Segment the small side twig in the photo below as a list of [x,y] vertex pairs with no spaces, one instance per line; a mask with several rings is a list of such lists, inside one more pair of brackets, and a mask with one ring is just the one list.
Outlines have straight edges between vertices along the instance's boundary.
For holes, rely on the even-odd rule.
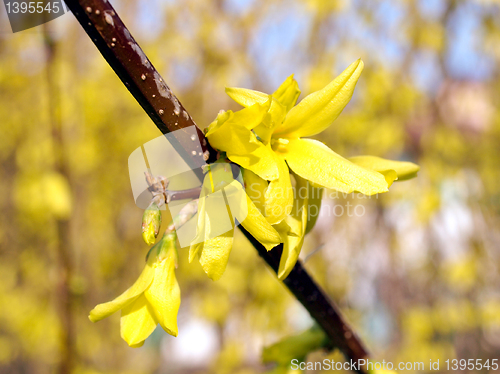
[[162,176],[153,176],[148,170],[145,174],[146,181],[148,185],[148,189],[151,193],[153,197],[156,201],[157,205],[161,207],[164,203],[169,203],[172,201],[190,199],[196,199],[199,197],[201,190],[201,186],[195,187],[190,189],[182,190],[168,190],[169,180]]

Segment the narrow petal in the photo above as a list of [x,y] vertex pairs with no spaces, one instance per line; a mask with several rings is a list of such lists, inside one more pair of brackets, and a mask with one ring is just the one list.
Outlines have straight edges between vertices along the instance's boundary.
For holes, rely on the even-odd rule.
[[[288,77],[272,95],[275,98],[285,107],[287,112],[294,106],[301,92],[295,79],[293,74]],[[248,107],[257,103],[263,104],[267,99],[268,95],[259,91],[249,89],[228,87],[226,90],[226,94],[239,104],[245,107]]]
[[[98,305],[90,312],[89,319],[93,322],[99,321],[105,318],[123,308],[130,303],[145,291],[151,284],[153,280],[154,274],[153,264],[156,256],[150,256],[146,265],[139,277],[133,285],[123,293],[112,301]],[[154,250],[155,246],[151,249]],[[157,245],[161,243],[160,241]]]
[[340,114],[350,100],[359,77],[363,69],[363,61],[357,60],[322,90],[312,93],[302,100],[297,106],[293,107],[287,115],[282,126],[276,129],[275,136],[284,137],[298,137],[311,136],[319,133],[331,125],[331,124]]
[[283,250],[280,261],[278,272],[278,279],[283,280],[289,275],[296,263],[299,257],[300,253],[304,240],[304,236],[293,236],[289,235],[285,241],[283,246]]
[[207,137],[219,131],[223,127],[241,126],[249,130],[251,130],[263,121],[269,110],[272,102],[272,97],[268,94],[265,101],[259,103],[257,102],[250,106],[236,112],[229,111],[220,113],[217,117],[216,120],[209,125],[206,135]]
[[204,242],[202,241],[191,245],[190,247],[189,254],[189,263],[191,263],[196,257],[200,255],[204,245]]
[[268,187],[269,183],[265,180],[261,178],[250,170],[244,170],[243,175],[245,187],[245,191],[260,212],[264,214],[265,210],[265,192]]
[[204,178],[202,190],[198,201],[197,222],[196,233],[192,239],[189,254],[189,262],[192,262],[194,258],[200,254],[205,240],[213,238],[228,231],[233,228],[233,221],[229,217],[227,211],[221,208],[225,207],[226,203],[223,191],[226,187],[232,183],[240,183],[233,179],[231,165],[225,162],[211,164],[207,173]]
[[389,160],[374,156],[357,156],[349,158],[350,161],[364,168],[376,171],[383,174],[388,178],[393,178],[391,171],[396,172],[396,178],[392,180],[402,181],[416,177],[418,170],[419,172],[420,167],[412,162],[402,161],[397,161]]
[[[150,287],[146,290],[144,294],[147,300],[150,304],[154,312],[156,319],[165,331],[171,335],[177,336],[178,332],[177,323],[177,316],[181,301],[180,294],[180,289],[175,276],[175,256],[173,252],[168,257],[154,264],[155,274],[154,279]],[[169,251],[175,251],[175,247]]]
[[290,228],[289,232],[284,243],[282,255],[280,261],[278,273],[278,278],[281,280],[285,279],[289,274],[295,265],[298,259],[303,243],[308,220],[309,184],[304,178],[296,177],[295,196],[293,207],[290,213],[286,218],[286,222]]
[[248,212],[246,217],[241,221],[240,218],[236,217],[243,227],[247,230],[269,251],[281,242],[280,234],[270,224],[247,195],[247,202]]
[[224,189],[229,206],[229,210],[234,220],[238,221],[246,229],[262,244],[269,250],[281,242],[279,234],[269,223],[259,209],[258,209],[239,183],[235,181]]
[[[260,124],[254,128],[254,130],[264,144],[268,144],[275,128],[279,127],[282,123],[289,109],[286,104],[281,102],[278,97],[265,94],[261,92],[242,88],[226,88],[226,92],[231,98],[244,107],[249,107],[256,104],[262,104],[266,103],[270,96],[273,98],[268,114],[264,117]],[[276,91],[282,100],[288,103],[292,101],[294,93],[293,88],[293,83],[288,80]]]
[[200,263],[208,276],[210,278],[215,281],[221,278],[226,268],[232,247],[233,242],[234,228],[224,234],[217,237],[205,241],[200,256]]
[[277,99],[280,103],[284,105],[286,109],[286,112],[290,111],[295,105],[297,100],[300,95],[301,91],[298,86],[298,84],[294,78],[293,74],[287,78],[273,94],[272,96]]
[[[203,188],[198,201],[197,222],[196,233],[191,243],[189,254],[189,262],[190,264],[193,260],[200,252],[203,247],[203,243],[205,239],[205,198],[206,194]],[[205,184],[206,177],[203,183]]]
[[253,132],[242,126],[234,126],[228,127],[222,126],[220,129],[207,136],[211,145],[215,148],[226,152],[229,159],[244,168],[252,171],[264,179],[269,180],[277,179],[279,175],[278,167],[274,159],[272,149],[258,140]]
[[[200,197],[200,201],[204,199],[204,204],[198,216],[197,234],[191,243],[191,250],[195,251],[198,247],[194,245],[216,237],[225,233],[234,227],[234,223],[228,212],[226,205],[226,199],[224,195],[224,191],[227,187],[222,190],[219,190],[204,197]],[[193,258],[197,253],[192,253],[190,257]],[[234,183],[238,183],[236,180]]]
[[289,225],[287,224],[286,220],[284,220],[279,223],[272,226],[279,233],[281,240],[282,244],[283,243],[287,240],[287,235],[294,235],[291,231],[291,229]]
[[158,323],[154,317],[154,313],[151,307],[148,303],[145,296],[143,294],[133,302],[122,309],[122,315],[120,323],[121,325],[121,337],[127,342],[129,346],[134,347],[140,346],[142,342],[149,337],[156,327]]
[[282,221],[291,211],[293,203],[293,191],[290,179],[290,173],[288,167],[283,159],[279,155],[274,154],[275,159],[278,166],[280,176],[279,178],[270,182],[265,194],[265,216],[270,224],[276,224]]
[[264,104],[268,99],[269,95],[262,92],[249,89],[232,87],[226,87],[225,91],[228,96],[243,107],[249,107],[257,103]]
[[354,191],[358,191],[367,195],[371,195],[388,191],[388,185],[383,175],[377,172],[363,168],[349,161],[332,151],[322,143],[311,139],[291,139],[287,145],[281,144],[275,150],[283,155],[289,166],[296,174],[318,185],[337,190],[341,192],[349,193]]
[[[224,273],[232,246],[232,240],[234,229],[234,224],[231,212],[227,207],[226,189],[230,191],[234,185],[237,185],[244,195],[243,186],[237,181],[233,180],[230,184],[204,198],[200,197],[200,200],[205,200],[204,204],[201,208],[198,224],[198,228],[196,240],[198,242],[192,244],[190,250],[190,263],[197,255],[204,270],[211,279],[218,280]],[[202,233],[200,228],[203,226]],[[240,201],[243,198],[239,197]]]

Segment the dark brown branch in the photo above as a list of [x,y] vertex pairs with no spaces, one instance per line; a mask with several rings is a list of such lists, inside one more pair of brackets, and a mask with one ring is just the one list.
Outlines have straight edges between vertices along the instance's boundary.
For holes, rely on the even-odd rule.
[[[109,2],[100,0],[67,0],[65,2],[106,60],[131,93],[163,134],[172,132],[196,125],[191,117],[146,56]],[[172,144],[179,153],[194,170],[200,163],[195,159],[210,156],[215,157],[215,152],[211,149],[202,132],[197,128],[201,149],[193,147],[193,143],[182,144],[186,136],[180,137],[178,144]]]
[[[185,109],[174,95],[133,38],[109,2],[102,0],[64,0],[109,64],[163,134],[190,126],[196,125]],[[347,358],[355,361],[367,358],[368,354],[358,337],[343,319],[339,310],[312,279],[302,265],[298,262],[284,283],[322,328],[330,339],[333,347],[339,348]],[[268,253],[260,243],[239,225],[245,236],[250,240],[261,256],[276,273],[278,269],[280,256],[283,248],[279,246]],[[190,164],[189,160],[196,164],[194,158],[199,157],[199,150],[193,147],[193,142],[186,144],[179,142],[176,147],[182,157]],[[208,162],[216,160],[216,152],[211,148],[199,128],[198,133],[202,147],[202,154],[209,155]],[[364,367],[360,372],[365,372]]]
[[[322,290],[314,281],[302,265],[299,260],[289,275],[283,282],[291,292],[301,303],[308,311],[313,319],[321,326],[329,338],[333,347],[340,349],[346,357],[356,362],[361,359],[366,359],[368,355],[367,351],[361,341],[355,333],[345,321],[340,311],[333,301],[330,300]],[[260,255],[277,274],[282,250],[282,246],[277,247],[270,251],[268,251],[247,231],[240,225],[240,229],[257,250]]]

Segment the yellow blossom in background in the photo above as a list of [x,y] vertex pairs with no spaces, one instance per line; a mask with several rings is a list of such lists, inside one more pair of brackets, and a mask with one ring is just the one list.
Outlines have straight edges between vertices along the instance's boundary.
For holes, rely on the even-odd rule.
[[382,369],[380,370],[372,370],[370,369],[368,370],[369,374],[397,374],[397,372],[393,370]]
[[178,335],[177,316],[180,304],[180,290],[175,275],[175,269],[177,262],[177,251],[175,247],[176,236],[172,233],[164,236],[151,250],[145,268],[135,283],[129,289],[112,301],[97,305],[90,313],[89,318],[93,323],[105,318],[121,309],[121,337],[132,347],[139,347],[143,345],[145,340],[155,329],[158,322],[166,332],[174,336]]

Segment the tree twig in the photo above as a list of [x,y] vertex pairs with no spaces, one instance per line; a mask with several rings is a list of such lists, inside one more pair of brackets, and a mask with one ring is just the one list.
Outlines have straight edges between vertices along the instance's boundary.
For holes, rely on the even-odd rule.
[[[64,0],[106,60],[163,134],[195,125],[191,117],[158,73],[123,23],[116,12],[107,0]],[[339,310],[312,279],[299,261],[283,283],[302,304],[330,338],[333,347],[340,349],[348,359],[355,361],[367,358],[368,354],[359,338],[344,320]],[[201,155],[199,149],[193,148],[194,142],[184,143],[180,141],[173,145],[188,164],[197,164],[196,157],[203,157],[209,162],[216,160],[216,153],[209,145],[201,131],[197,128],[201,146]],[[254,246],[260,255],[276,273],[278,269],[280,256],[283,249],[281,245],[269,252],[240,225],[239,227]],[[360,368],[357,372],[366,373],[365,368]]]

